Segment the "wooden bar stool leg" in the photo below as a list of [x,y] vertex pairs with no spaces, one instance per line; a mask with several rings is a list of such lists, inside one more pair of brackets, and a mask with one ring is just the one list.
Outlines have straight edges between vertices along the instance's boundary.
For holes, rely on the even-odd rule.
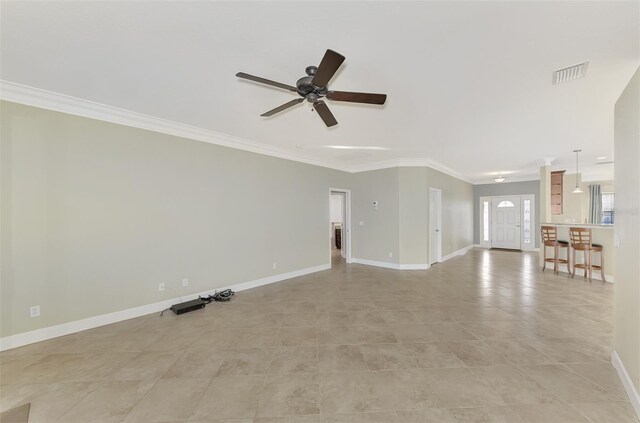
[[571,274],[571,265],[570,252],[570,248],[571,247],[567,246],[567,251],[566,255],[567,259],[567,271],[570,276]]
[[591,248],[589,251],[589,281],[590,283],[593,275],[593,266],[590,264],[594,263],[590,260],[592,259],[591,254]]
[[586,278],[588,274],[588,270],[586,264],[587,266],[587,251],[585,250],[583,251],[583,255],[584,273],[583,278]]
[[600,264],[601,278],[603,283],[606,283],[605,271],[604,262],[604,247],[603,247],[600,253],[601,253],[600,260]]
[[554,273],[558,273],[558,260],[559,256],[558,255],[559,251],[558,250],[558,244],[556,243],[554,247]]
[[543,244],[543,263],[542,272],[543,270],[543,273],[546,268],[546,260],[547,258],[546,253],[546,249],[547,251],[546,245]]
[[576,251],[574,247],[572,250],[572,259],[573,265],[571,273],[571,278],[573,278],[575,277],[576,267]]

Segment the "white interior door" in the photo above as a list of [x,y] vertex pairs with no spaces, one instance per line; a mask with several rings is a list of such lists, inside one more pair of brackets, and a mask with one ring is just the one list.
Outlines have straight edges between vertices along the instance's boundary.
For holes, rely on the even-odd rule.
[[441,261],[441,244],[442,240],[441,223],[441,191],[438,189],[430,188],[429,205],[429,225],[430,235],[429,254],[430,258],[429,263],[433,264]]
[[492,238],[491,247],[496,248],[514,249],[521,250],[521,228],[520,197],[492,197]]

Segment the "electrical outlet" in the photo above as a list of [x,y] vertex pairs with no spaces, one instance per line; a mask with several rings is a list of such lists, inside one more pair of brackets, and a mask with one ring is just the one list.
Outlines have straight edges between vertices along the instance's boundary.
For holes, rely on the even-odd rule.
[[275,269],[277,268],[277,264],[275,261],[272,266],[274,270]]
[[164,291],[165,289],[165,283],[159,283],[158,290],[160,291]]
[[34,306],[31,306],[30,309],[30,316],[33,317],[31,318],[40,316],[40,306],[38,305]]
[[183,287],[187,287],[189,284],[189,280],[187,279],[183,279],[182,281],[182,285]]
[[389,252],[388,255],[389,258],[392,258],[393,257],[393,253],[391,252]]

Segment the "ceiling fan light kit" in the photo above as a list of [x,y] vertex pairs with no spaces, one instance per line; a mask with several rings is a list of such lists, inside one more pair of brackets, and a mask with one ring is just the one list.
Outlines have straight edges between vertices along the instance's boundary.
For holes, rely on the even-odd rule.
[[327,85],[346,58],[333,50],[328,49],[318,66],[308,66],[305,70],[307,76],[300,78],[296,83],[296,87],[241,72],[237,73],[237,77],[287,90],[298,94],[302,98],[295,99],[262,114],[263,117],[268,117],[288,109],[306,100],[314,105],[314,108],[327,127],[336,126],[337,121],[322,98],[335,101],[383,105],[386,100],[386,94],[363,93],[357,92],[333,91],[329,90]]

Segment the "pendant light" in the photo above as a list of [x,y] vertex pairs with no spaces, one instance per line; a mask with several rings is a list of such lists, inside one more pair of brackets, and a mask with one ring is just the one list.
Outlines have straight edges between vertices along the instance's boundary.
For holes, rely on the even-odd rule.
[[579,186],[578,180],[579,166],[578,156],[581,151],[580,149],[576,149],[578,150],[573,150],[574,153],[576,153],[576,184],[574,190],[571,192],[575,194],[579,194],[583,193],[583,191]]

